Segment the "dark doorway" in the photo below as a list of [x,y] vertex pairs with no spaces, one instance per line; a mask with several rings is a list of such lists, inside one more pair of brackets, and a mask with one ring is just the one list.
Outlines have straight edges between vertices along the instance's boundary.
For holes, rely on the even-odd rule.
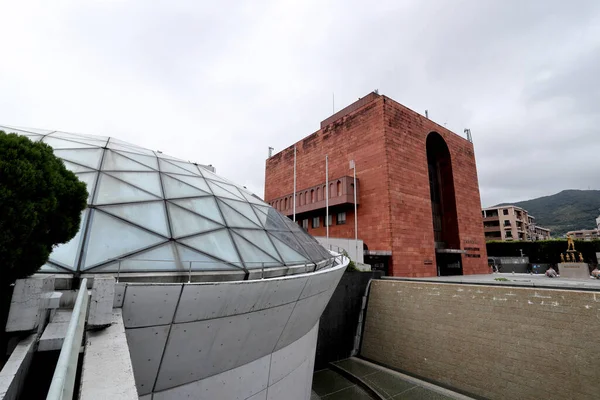
[[462,275],[461,254],[445,253],[438,252],[445,250],[460,250],[460,245],[456,207],[456,203],[451,158],[448,147],[442,136],[435,132],[431,132],[428,136],[426,142],[428,168],[434,237],[436,252],[436,262],[439,275]]

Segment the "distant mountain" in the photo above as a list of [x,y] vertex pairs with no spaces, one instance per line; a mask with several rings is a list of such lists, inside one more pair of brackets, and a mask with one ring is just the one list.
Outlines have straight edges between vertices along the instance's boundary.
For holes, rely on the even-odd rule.
[[553,237],[558,237],[569,231],[583,229],[596,229],[595,220],[600,215],[600,190],[564,190],[559,193],[534,199],[512,203],[503,203],[498,205],[514,205],[522,208],[535,217],[536,224],[543,227],[551,229]]

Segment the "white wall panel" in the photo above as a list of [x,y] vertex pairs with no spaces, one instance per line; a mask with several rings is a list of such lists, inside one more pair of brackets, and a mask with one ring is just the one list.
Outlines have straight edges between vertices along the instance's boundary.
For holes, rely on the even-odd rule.
[[271,353],[291,314],[294,304],[290,304],[250,313],[215,319],[173,325],[158,377],[156,390],[161,390],[214,375],[250,362]]
[[331,296],[335,288],[326,292],[298,301],[282,334],[274,350],[278,350],[288,345],[303,336],[312,329],[319,319]]
[[336,269],[330,270],[323,270],[309,276],[308,281],[299,299],[301,299],[318,294],[331,289],[332,287],[336,287],[345,270],[345,267],[337,267]]
[[222,400],[245,399],[264,390],[267,386],[269,368],[270,354],[251,363],[242,366],[213,376],[208,378],[160,392],[154,394],[153,400],[177,400],[184,399],[207,400]]
[[318,323],[305,335],[296,341],[272,354],[269,382],[269,386],[273,385],[296,369],[308,358],[314,358],[318,333]]
[[141,395],[147,394],[152,392],[153,387],[169,331],[169,326],[152,327],[131,329],[126,329],[126,335],[130,353],[138,394]]
[[268,388],[267,393],[267,400],[306,400],[310,399],[311,387],[306,387],[307,377],[313,373],[313,371],[309,369],[311,364],[310,359],[306,359],[300,366],[278,382]]
[[173,320],[174,315],[177,303],[182,289],[182,285],[170,284],[172,285],[129,285],[126,291],[123,306],[123,316],[126,328],[129,328],[170,324]]

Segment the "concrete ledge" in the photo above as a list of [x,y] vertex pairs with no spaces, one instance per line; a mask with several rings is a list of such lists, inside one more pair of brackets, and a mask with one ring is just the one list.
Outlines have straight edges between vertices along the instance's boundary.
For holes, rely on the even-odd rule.
[[85,400],[138,400],[138,397],[129,350],[124,327],[121,309],[114,309],[112,315],[112,324],[104,330],[92,331],[88,332],[85,348],[81,379],[80,399]]
[[37,335],[33,334],[20,341],[12,353],[9,359],[0,372],[0,400],[17,400],[21,391],[33,356],[35,344],[36,336]]
[[44,331],[39,340],[38,351],[51,351],[60,350],[64,341],[68,328],[72,314],[72,310],[57,310],[49,324],[45,327]]

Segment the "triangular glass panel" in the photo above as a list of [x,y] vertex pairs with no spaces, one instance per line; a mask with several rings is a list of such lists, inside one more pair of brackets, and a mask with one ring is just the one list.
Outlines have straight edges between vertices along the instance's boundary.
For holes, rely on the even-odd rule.
[[147,166],[136,161],[132,160],[117,153],[111,150],[107,150],[105,154],[103,163],[102,168],[103,171],[154,171]]
[[208,270],[231,270],[240,271],[242,267],[241,263],[238,263],[239,267],[218,261],[206,255],[193,250],[183,245],[177,243],[176,246],[179,252],[181,262],[185,268],[189,270],[191,264],[191,271]]
[[86,242],[86,246],[82,268],[84,270],[105,262],[122,257],[128,254],[160,243],[165,240],[163,237],[150,233],[102,212],[93,212],[90,221],[91,225]]
[[231,239],[227,230],[225,229],[217,231],[179,240],[180,242],[202,252],[228,262],[240,264],[241,261]]
[[304,232],[297,232],[295,236],[300,244],[305,250],[310,259],[315,262],[319,262],[332,256],[327,251],[327,250],[315,240]]
[[98,170],[100,162],[101,157],[104,150],[101,148],[91,148],[87,149],[72,149],[54,150],[54,154],[58,157],[64,160],[69,161]]
[[263,267],[281,266],[282,262],[275,259],[269,256],[264,252],[247,241],[239,235],[234,234],[233,237],[236,244],[237,248],[241,255],[247,269],[259,269]]
[[227,183],[221,182],[216,182],[217,185],[226,190],[230,192],[240,199],[240,200],[245,201],[245,199],[241,194],[239,190],[235,185]]
[[119,144],[113,142],[111,137],[106,147],[113,150],[119,151],[123,151],[145,155],[146,155],[150,156],[154,154],[149,150],[144,149],[140,148],[136,148]]
[[158,160],[155,156],[151,156],[145,155],[129,152],[121,151],[116,152],[123,156],[134,160],[155,170],[158,170]]
[[2,130],[7,133],[28,134],[34,134],[45,135],[50,133],[54,131],[48,130],[32,128],[21,128],[8,126],[4,125],[0,125],[0,130]]
[[93,148],[97,148],[97,146],[93,146],[91,145],[73,141],[64,139],[57,138],[50,135],[43,138],[42,142],[48,144],[54,149],[70,149]]
[[230,183],[229,181],[213,173],[207,169],[199,165],[199,169],[202,175],[206,178],[225,183]]
[[160,271],[185,271],[184,265],[177,265],[175,251],[172,241],[151,249],[147,251],[141,252],[123,259],[118,262],[111,263],[100,267],[91,268],[88,272],[92,273],[101,272],[137,272]]
[[93,172],[89,172],[75,173],[79,180],[85,183],[87,188],[88,194],[88,201],[87,199],[88,204],[91,204],[92,198],[93,193],[98,173],[94,171]]
[[[34,142],[38,142],[45,137],[41,135],[29,134],[25,134],[20,136],[26,136],[30,141]],[[11,132],[6,132],[9,133]],[[1,128],[0,130],[2,130]]]
[[96,172],[93,169],[76,164],[72,163],[68,161],[62,160],[66,168],[71,171],[75,173],[86,172]]
[[170,218],[171,226],[173,233],[173,237],[178,238],[221,228],[223,228],[223,226],[205,218],[199,216],[191,212],[170,203],[168,203],[168,209]]
[[101,173],[98,186],[97,194],[94,203],[99,205],[106,204],[124,203],[157,200],[158,198],[153,195],[103,173]]
[[256,214],[266,230],[282,230],[286,231],[289,230],[286,223],[275,209],[271,208],[262,207],[254,205],[253,204],[253,208],[258,211]]
[[213,196],[206,196],[208,197],[189,198],[187,199],[171,200],[171,202],[205,217],[215,221],[224,225],[225,223],[222,217],[221,213]]
[[137,187],[153,194],[158,197],[162,197],[162,191],[160,181],[159,172],[125,172],[115,171],[106,173],[114,177],[122,180],[128,183],[133,186]]
[[79,229],[75,236],[67,243],[57,245],[53,250],[49,257],[49,260],[72,270],[75,271],[78,263],[81,238],[83,229],[86,225],[87,221],[86,220],[88,209],[86,208],[81,214],[81,220]]
[[206,182],[203,178],[198,176],[180,175],[176,175],[174,174],[172,175],[168,174],[173,178],[177,179],[186,183],[205,192],[205,195],[212,195],[212,193]]
[[234,232],[242,236],[253,244],[267,253],[272,257],[279,260],[280,258],[272,242],[269,238],[265,231],[261,230],[251,229],[235,229]]
[[231,227],[248,228],[262,228],[262,226],[252,222],[247,218],[242,215],[231,207],[227,205],[219,199],[218,203],[226,222],[227,226]]
[[262,227],[260,222],[254,211],[250,205],[246,202],[237,201],[223,198],[219,200],[224,202],[228,205],[233,208],[256,224],[257,226]]
[[215,182],[210,180],[206,180],[212,191],[215,196],[220,197],[228,198],[236,200],[244,200],[239,196],[234,194],[220,186]]
[[279,231],[269,231],[269,234],[273,237],[277,238],[289,247],[295,251],[301,254],[306,258],[312,260],[308,253],[295,236],[291,232]]
[[159,151],[157,151],[156,154],[157,157],[163,159],[175,161],[185,162],[185,161],[175,157],[168,155],[165,154]]
[[201,175],[196,166],[190,163],[172,160],[164,160],[164,162],[167,162],[172,164],[187,171],[187,172],[197,176],[201,176]]
[[187,184],[173,178],[166,174],[162,174],[162,179],[163,185],[165,192],[165,198],[169,199],[176,198],[194,197],[201,196],[207,196],[206,192],[200,190]]
[[[178,174],[187,175],[194,175],[193,173],[177,166],[163,159],[159,159],[159,161],[160,171],[166,173]],[[196,176],[198,175],[197,173]]]
[[49,135],[52,137],[71,140],[73,141],[91,145],[97,147],[105,147],[106,143],[107,143],[108,137],[92,135],[87,135],[70,133],[66,132],[56,131],[58,132],[53,132]]
[[136,145],[111,137],[108,143],[107,147],[113,149],[118,150],[122,150],[131,152],[135,153],[144,154],[150,156],[155,156],[155,153],[153,151]]
[[273,237],[273,242],[275,246],[281,255],[284,261],[287,265],[294,264],[300,264],[304,263],[311,262],[307,257],[293,249],[281,241]]
[[160,200],[161,201],[113,205],[109,206],[98,206],[99,209],[116,216],[166,237],[170,236],[168,229],[164,205],[164,201]]
[[66,269],[65,269],[46,263],[39,270],[39,272],[44,273],[66,273],[70,272]]
[[240,191],[247,201],[251,203],[263,206],[269,206],[265,202],[260,199],[256,197],[250,193],[243,190],[240,190]]

